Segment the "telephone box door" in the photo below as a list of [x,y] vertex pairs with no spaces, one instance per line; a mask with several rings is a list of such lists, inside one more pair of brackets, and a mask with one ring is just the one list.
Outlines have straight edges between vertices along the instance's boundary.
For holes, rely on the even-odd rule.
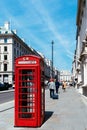
[[[37,116],[38,112],[37,108],[38,104],[37,106],[38,99],[37,96],[38,98],[37,81],[38,76],[37,73],[37,69],[38,68],[34,67],[29,68],[31,67],[27,68],[29,67],[25,68],[21,68],[17,69],[17,72],[18,76],[16,80],[17,83],[15,83],[19,85],[14,89],[16,89],[15,92],[16,90],[15,97],[16,95],[19,97],[16,97],[15,106],[17,106],[16,108],[16,112],[19,112],[16,114],[15,121],[15,125],[16,123],[18,127],[18,125],[21,126],[37,126]],[[26,121],[23,120],[27,119],[26,120]],[[18,118],[17,116],[18,114]]]

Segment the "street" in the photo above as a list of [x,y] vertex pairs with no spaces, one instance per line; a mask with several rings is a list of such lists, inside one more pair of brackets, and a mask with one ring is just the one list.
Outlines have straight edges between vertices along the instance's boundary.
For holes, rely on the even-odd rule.
[[12,89],[13,90],[0,91],[0,104],[11,101],[12,99],[13,101],[14,95],[14,90]]

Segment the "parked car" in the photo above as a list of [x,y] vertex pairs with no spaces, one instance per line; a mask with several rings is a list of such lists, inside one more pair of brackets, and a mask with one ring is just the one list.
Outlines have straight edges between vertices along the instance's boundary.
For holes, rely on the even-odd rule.
[[11,87],[13,86],[8,83],[3,83],[5,84],[0,83],[0,91],[5,90],[7,90]]
[[0,91],[7,89],[6,88],[4,84],[0,83]]

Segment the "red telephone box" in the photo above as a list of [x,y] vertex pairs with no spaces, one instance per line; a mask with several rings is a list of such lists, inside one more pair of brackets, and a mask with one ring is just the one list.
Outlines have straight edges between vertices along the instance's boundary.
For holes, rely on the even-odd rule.
[[22,126],[37,127],[41,126],[42,122],[43,124],[45,113],[45,96],[44,79],[44,63],[42,58],[32,55],[31,55],[22,56],[16,59],[15,66],[15,126]]

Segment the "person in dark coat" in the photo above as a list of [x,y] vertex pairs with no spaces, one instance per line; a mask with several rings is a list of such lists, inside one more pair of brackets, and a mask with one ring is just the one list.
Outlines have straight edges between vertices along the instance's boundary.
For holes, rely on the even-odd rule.
[[58,93],[59,88],[60,84],[59,81],[56,80],[55,82],[56,90],[57,95]]

